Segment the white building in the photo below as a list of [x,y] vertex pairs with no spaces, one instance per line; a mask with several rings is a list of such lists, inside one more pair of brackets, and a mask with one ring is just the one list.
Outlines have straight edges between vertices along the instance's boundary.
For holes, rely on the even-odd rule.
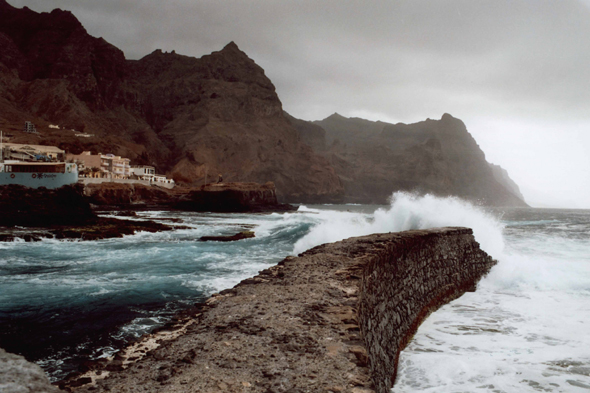
[[139,179],[153,183],[174,184],[174,180],[168,179],[163,175],[159,175],[155,173],[155,168],[152,166],[148,166],[142,165],[144,166],[131,166],[131,173]]
[[136,176],[140,179],[142,180],[153,181],[153,177],[155,176],[155,168],[152,166],[141,166],[133,165],[130,169],[132,174]]

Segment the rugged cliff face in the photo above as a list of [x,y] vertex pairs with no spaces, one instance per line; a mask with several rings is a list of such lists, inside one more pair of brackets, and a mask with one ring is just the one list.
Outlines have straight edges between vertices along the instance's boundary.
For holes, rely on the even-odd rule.
[[[47,143],[58,145],[74,153],[85,149],[124,155],[132,159],[133,163],[154,165],[162,172],[167,172],[178,182],[201,184],[220,173],[229,181],[275,182],[279,196],[293,201],[319,201],[332,199],[341,195],[343,190],[339,180],[328,162],[300,140],[299,135],[286,119],[274,87],[261,68],[232,42],[222,49],[200,59],[157,51],[137,61],[126,60],[122,52],[102,39],[91,37],[71,13],[59,10],[39,14],[27,8],[17,9],[0,0],[0,78],[0,124],[12,142]],[[25,120],[32,120],[36,125],[41,135],[26,135],[20,132]],[[63,129],[48,128],[49,124],[58,125]],[[81,132],[91,136],[78,137]]]
[[[495,176],[484,154],[466,128],[462,121],[446,114],[439,120],[428,120],[413,124],[375,122],[356,118],[348,118],[335,114],[323,120],[309,123],[298,120],[292,122],[306,140],[315,140],[314,146],[317,152],[327,158],[335,169],[344,185],[346,200],[364,203],[384,203],[394,191],[408,191],[446,196],[453,195],[488,205],[527,206],[520,194],[513,191],[506,182]],[[322,132],[310,126],[321,127],[325,132],[325,148],[317,141],[322,138]]]
[[129,209],[140,209],[148,207],[172,208],[181,210],[205,212],[276,212],[297,210],[292,205],[278,203],[276,189],[272,181],[265,184],[249,183],[231,183],[209,184],[198,187],[177,187],[170,190],[138,184],[106,183],[85,185],[84,193],[91,203],[105,208],[114,207]]
[[503,185],[515,195],[524,201],[524,197],[521,192],[519,187],[516,182],[511,179],[507,171],[499,165],[497,165],[490,163],[491,168],[494,176],[497,181]]

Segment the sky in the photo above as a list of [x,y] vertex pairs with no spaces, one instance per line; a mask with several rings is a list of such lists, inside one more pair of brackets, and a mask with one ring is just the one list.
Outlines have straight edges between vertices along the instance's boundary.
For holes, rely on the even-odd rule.
[[336,112],[344,116],[391,122],[414,123],[428,118],[439,119],[445,112],[461,119],[484,152],[488,161],[504,167],[520,187],[528,204],[537,207],[590,208],[590,0],[389,0],[385,1],[327,0],[232,0],[108,0],[92,1],[70,0],[7,0],[11,5],[43,12],[58,8],[72,11],[92,36],[101,37],[122,50],[128,59],[138,59],[157,49],[197,57],[219,50],[232,40],[261,67],[274,84],[284,109],[295,117],[306,120],[321,120]]

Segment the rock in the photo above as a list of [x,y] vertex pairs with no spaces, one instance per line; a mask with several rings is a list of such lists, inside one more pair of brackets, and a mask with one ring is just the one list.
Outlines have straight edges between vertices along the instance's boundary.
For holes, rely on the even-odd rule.
[[204,236],[199,239],[201,241],[220,241],[224,242],[231,241],[235,241],[255,237],[255,233],[251,231],[244,231],[230,236]]
[[176,187],[170,190],[161,188],[129,183],[108,183],[92,184],[86,185],[84,193],[92,203],[102,208],[109,207],[117,207],[127,209],[139,209],[147,207],[173,208],[180,210],[206,212],[253,212],[288,211],[297,210],[292,205],[278,203],[275,185],[271,181],[264,184],[250,183],[232,183],[209,184],[198,187]]
[[24,357],[9,353],[0,348],[0,391],[8,393],[10,392],[17,393],[21,392],[52,393],[61,391],[56,387],[51,385],[48,378],[42,369],[37,365],[27,361]]
[[204,185],[197,189],[191,189],[172,203],[172,207],[177,209],[193,211],[228,212],[253,212],[276,211],[286,211],[297,210],[293,206],[278,203],[275,186],[272,182],[268,182],[262,185],[254,183],[225,183]]
[[[291,257],[226,291],[213,296],[187,321],[192,325],[180,329],[178,337],[167,341],[159,340],[160,346],[148,356],[120,371],[114,371],[96,385],[96,391],[126,391],[140,385],[144,391],[160,391],[162,382],[166,383],[166,391],[186,391],[189,384],[191,391],[213,392],[218,391],[287,392],[389,392],[396,371],[399,352],[425,317],[441,305],[459,296],[487,273],[495,261],[480,249],[469,228],[440,228],[430,230],[370,235],[315,247],[296,258]],[[355,331],[361,328],[362,335],[349,329],[353,323]],[[79,392],[90,392],[89,388],[81,387]],[[361,279],[351,279],[352,275],[359,275]],[[429,291],[416,291],[423,286]]]
[[496,180],[520,199],[523,201],[525,200],[521,192],[519,187],[510,177],[507,171],[499,165],[495,165],[490,162],[490,166],[493,172],[494,177]]
[[[291,120],[303,139],[310,140],[311,126],[323,128],[326,142],[310,141],[317,153],[328,159],[345,187],[344,199],[349,202],[366,203],[387,203],[392,194],[398,191],[415,192],[419,194],[429,193],[441,196],[456,196],[487,205],[508,206],[527,206],[516,186],[505,179],[508,174],[498,176],[486,160],[483,152],[469,133],[462,121],[445,113],[440,120],[428,120],[412,124],[375,122],[357,118],[348,118],[334,114],[325,119],[311,123],[295,119]],[[313,132],[316,140],[321,138],[321,132],[317,130]]]
[[10,227],[16,225],[30,227],[46,227],[56,225],[81,225],[95,223],[97,219],[83,193],[83,186],[77,185],[66,186],[53,190],[42,188],[35,189],[18,185],[8,185],[0,186],[0,225]]
[[171,194],[167,189],[132,183],[124,183],[104,182],[106,183],[88,184],[84,187],[84,193],[89,199],[90,203],[100,206],[118,206],[129,207],[133,206],[140,207],[146,205],[166,205],[170,203]]

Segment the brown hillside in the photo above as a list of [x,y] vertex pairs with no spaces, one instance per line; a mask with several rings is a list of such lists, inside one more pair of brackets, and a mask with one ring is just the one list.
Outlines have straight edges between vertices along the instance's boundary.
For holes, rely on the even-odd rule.
[[[157,51],[137,61],[126,60],[122,52],[102,39],[90,36],[76,18],[67,11],[55,10],[50,13],[37,13],[27,8],[17,9],[0,0],[0,100],[0,129],[4,130],[11,142],[44,143],[54,144],[75,153],[85,150],[124,155],[132,159],[132,163],[155,165],[160,172],[167,172],[178,181],[200,184],[222,173],[226,181],[275,182],[279,196],[292,201],[326,201],[341,197],[343,189],[338,178],[327,161],[315,154],[310,147],[301,142],[297,132],[284,117],[281,104],[274,87],[261,68],[232,42],[220,51],[198,58]],[[25,120],[33,121],[39,131],[39,136],[20,133]],[[60,129],[49,128],[49,124],[60,125]],[[75,136],[81,133],[93,135],[89,137]]]

